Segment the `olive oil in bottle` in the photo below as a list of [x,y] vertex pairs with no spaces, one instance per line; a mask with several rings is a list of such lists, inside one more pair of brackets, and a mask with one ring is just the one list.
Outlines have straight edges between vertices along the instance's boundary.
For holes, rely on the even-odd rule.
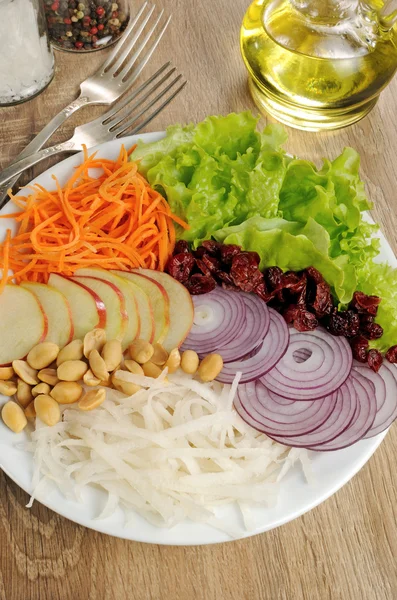
[[355,122],[367,114],[375,104],[382,89],[389,83],[397,68],[397,33],[394,25],[394,15],[385,16],[385,5],[375,4],[378,0],[368,0],[374,4],[365,4],[357,0],[255,0],[248,9],[241,28],[241,51],[250,75],[249,83],[252,95],[259,108],[269,113],[281,122],[296,128],[310,130],[335,129]]

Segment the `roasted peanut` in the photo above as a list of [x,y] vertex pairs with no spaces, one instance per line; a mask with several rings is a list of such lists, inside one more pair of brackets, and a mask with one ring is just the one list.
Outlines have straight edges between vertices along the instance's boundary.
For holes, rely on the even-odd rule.
[[99,379],[103,381],[107,382],[109,378],[109,374],[104,360],[101,356],[98,351],[94,349],[90,352],[89,361],[90,368],[94,375]]
[[156,343],[153,347],[154,351],[153,355],[150,360],[154,364],[159,366],[163,366],[166,362],[168,358],[168,353],[161,344]]
[[181,356],[178,348],[176,348],[171,351],[167,360],[163,367],[168,367],[168,372],[171,374],[177,371],[177,370],[180,366],[181,362]]
[[119,340],[114,339],[106,342],[102,350],[101,354],[106,366],[107,371],[110,372],[114,371],[119,366],[122,361],[123,357],[122,346]]
[[144,375],[144,372],[142,366],[137,363],[136,361],[132,360],[125,360],[124,363],[125,368],[132,373],[138,375]]
[[149,377],[156,378],[160,376],[162,371],[161,368],[150,361],[146,362],[142,366],[145,376]]
[[34,401],[34,407],[36,412],[36,416],[44,423],[49,426],[53,426],[59,422],[61,418],[61,413],[59,405],[51,396],[47,395],[38,395]]
[[106,397],[106,390],[102,388],[97,388],[99,389],[91,390],[84,395],[79,402],[79,408],[84,411],[89,411],[93,410],[99,406],[105,401]]
[[39,380],[51,386],[55,386],[59,381],[58,377],[57,376],[57,370],[53,368],[46,368],[39,371],[38,375],[37,375]]
[[12,381],[2,381],[1,379],[0,384],[0,394],[9,397],[14,395],[17,391],[17,384]]
[[129,396],[133,395],[141,389],[141,386],[120,378],[115,373],[111,380],[114,387],[119,391]]
[[37,385],[31,390],[33,397],[35,397],[41,394],[47,395],[50,394],[51,388],[49,384],[42,382]]
[[91,370],[92,369],[88,369],[88,371],[84,374],[83,379],[84,383],[88,386],[93,387],[97,386],[101,384],[101,380],[95,377],[95,376]]
[[223,367],[223,360],[220,354],[209,354],[202,360],[198,369],[198,374],[203,382],[209,382],[214,380],[218,376],[221,371]]
[[40,382],[37,377],[37,370],[33,369],[26,361],[22,360],[15,360],[12,364],[14,370],[18,377],[30,385],[36,385]]
[[83,387],[76,382],[72,381],[61,381],[51,390],[50,395],[60,404],[73,404],[79,400],[83,393]]
[[3,421],[7,427],[15,433],[19,433],[26,427],[27,423],[27,419],[21,407],[17,403],[12,401],[8,401],[3,407],[1,413]]
[[0,367],[0,380],[10,380],[14,375],[14,369],[11,367]]
[[74,360],[74,361],[82,359],[84,355],[83,352],[83,341],[76,339],[71,342],[63,348],[59,352],[56,363],[58,367],[63,363],[67,361]]
[[150,343],[146,341],[141,339],[137,339],[130,344],[129,349],[130,356],[132,360],[134,360],[140,364],[142,364],[150,360],[153,355],[154,351],[153,347]]
[[64,362],[58,367],[57,371],[57,375],[60,381],[65,381],[74,382],[82,379],[88,368],[87,364],[80,360],[69,360]]
[[17,390],[16,394],[18,402],[23,407],[27,407],[31,403],[33,399],[32,390],[31,386],[26,383],[22,379],[18,378],[17,385]]
[[99,328],[93,330],[89,332],[85,335],[84,340],[83,349],[84,355],[88,360],[91,351],[95,349],[99,352],[101,352],[103,347],[106,342],[106,334],[105,330]]
[[55,361],[60,351],[59,346],[53,343],[49,342],[44,342],[38,344],[31,349],[27,356],[27,362],[33,369],[40,370],[48,367],[51,363]]
[[195,374],[199,366],[199,359],[198,355],[195,351],[191,350],[187,350],[182,353],[181,362],[181,369],[187,374]]
[[28,404],[29,405],[25,408],[24,413],[25,415],[28,420],[33,421],[36,417],[36,412],[34,406],[34,401],[33,401]]

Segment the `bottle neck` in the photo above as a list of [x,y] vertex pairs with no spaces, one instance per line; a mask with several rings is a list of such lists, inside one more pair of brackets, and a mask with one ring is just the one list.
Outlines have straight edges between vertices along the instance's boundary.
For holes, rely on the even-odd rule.
[[359,0],[290,0],[295,9],[305,17],[318,23],[326,23],[330,24],[339,22],[350,18],[358,12],[360,3]]

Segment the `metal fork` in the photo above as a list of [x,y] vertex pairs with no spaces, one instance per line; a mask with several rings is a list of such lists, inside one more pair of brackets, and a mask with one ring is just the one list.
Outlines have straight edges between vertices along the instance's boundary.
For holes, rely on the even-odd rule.
[[[0,185],[46,158],[63,152],[74,153],[81,151],[83,143],[89,148],[98,144],[118,138],[124,135],[132,135],[138,132],[160,113],[176,96],[184,87],[187,82],[182,80],[182,75],[177,75],[168,83],[169,79],[175,74],[176,68],[169,69],[169,62],[164,65],[152,76],[139,87],[131,93],[116,107],[111,109],[102,116],[82,126],[75,127],[73,137],[64,142],[39,151],[27,157],[17,161],[0,173]],[[135,103],[125,111],[122,110],[132,101],[136,99]],[[155,106],[160,100],[164,100],[159,106]],[[179,82],[178,87],[174,87]]]
[[[161,25],[164,14],[164,9],[154,18],[155,5],[150,6],[146,1],[136,15],[130,22],[123,35],[108,58],[94,74],[81,83],[79,97],[65,108],[51,120],[17,157],[14,161],[18,161],[40,150],[53,133],[75,112],[84,106],[95,104],[111,105],[130,89],[151,57],[165,32],[171,19],[171,16]],[[18,181],[17,177],[0,189],[0,207],[4,204],[4,200],[8,200],[7,189],[11,187]],[[144,33],[146,25],[151,27]]]

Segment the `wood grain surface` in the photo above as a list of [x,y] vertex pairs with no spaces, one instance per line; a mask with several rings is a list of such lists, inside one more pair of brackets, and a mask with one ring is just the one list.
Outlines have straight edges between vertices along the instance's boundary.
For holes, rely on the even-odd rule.
[[[397,429],[395,424],[380,448],[358,475],[334,496],[306,515],[276,530],[242,541],[207,547],[164,547],[124,541],[87,530],[58,516],[36,502],[32,510],[26,510],[27,495],[0,473],[0,600],[323,600],[392,600],[397,598],[397,472],[395,464]],[[147,70],[151,72],[170,58],[189,80],[189,85],[170,107],[151,124],[148,131],[160,130],[177,121],[197,121],[209,114],[226,113],[254,107],[247,90],[246,73],[239,54],[238,31],[248,0],[158,0],[156,4],[173,13],[172,24]],[[357,148],[362,157],[362,175],[375,205],[375,215],[393,247],[397,251],[396,185],[397,181],[397,81],[393,82],[371,114],[357,125],[334,133],[313,134],[290,130],[287,147],[290,152],[317,161],[323,156],[335,156],[346,144]],[[95,70],[105,58],[106,50],[86,56],[56,53],[56,78],[44,93],[32,101],[19,106],[0,109],[0,163],[5,167],[51,117],[76,97],[79,82]],[[71,134],[74,126],[100,114],[102,108],[85,108],[73,117],[54,137],[53,141],[61,141]]]

